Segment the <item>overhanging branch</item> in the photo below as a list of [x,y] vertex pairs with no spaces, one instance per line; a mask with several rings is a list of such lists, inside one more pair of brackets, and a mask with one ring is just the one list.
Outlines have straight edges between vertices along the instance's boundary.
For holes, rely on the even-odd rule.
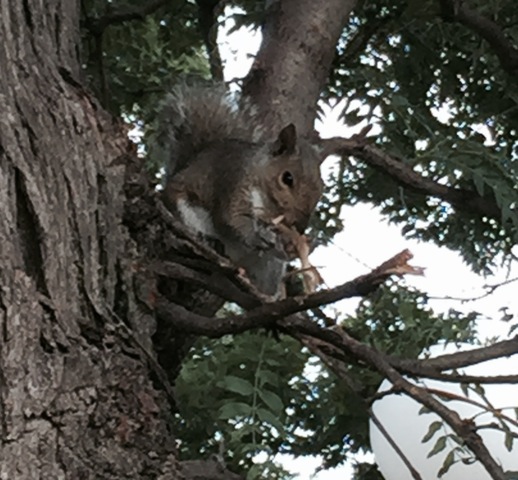
[[[276,302],[264,303],[264,299],[256,295],[253,289],[242,291],[247,287],[246,283],[233,284],[229,277],[216,277],[197,272],[184,266],[168,262],[153,265],[151,269],[154,273],[176,279],[191,282],[210,291],[219,294],[249,310],[244,314],[228,316],[223,318],[198,315],[159,296],[154,306],[157,315],[169,323],[172,328],[182,333],[218,338],[228,334],[236,334],[267,327],[277,327],[305,343],[308,339],[317,339],[322,343],[312,344],[311,351],[321,351],[323,355],[330,357],[324,350],[335,349],[335,358],[345,361],[343,353],[352,354],[356,359],[359,352],[363,355],[373,349],[351,338],[349,348],[345,348],[343,343],[333,330],[339,327],[325,328],[300,313],[347,298],[363,296],[372,291],[392,275],[421,274],[423,270],[407,265],[412,256],[406,249],[382,264],[371,272],[334,288],[321,291],[302,297],[291,297]],[[441,356],[425,360],[403,359],[383,354],[383,358],[394,368],[405,374],[449,381],[487,383],[518,383],[518,375],[511,375],[490,377],[443,373],[447,370],[451,370],[518,353],[518,335],[512,339],[498,342],[490,346]]]
[[401,160],[388,154],[372,144],[369,144],[363,133],[349,139],[337,137],[321,140],[320,143],[326,154],[333,154],[351,155],[365,162],[374,168],[381,170],[403,186],[415,192],[436,197],[449,203],[457,210],[481,215],[501,220],[502,212],[493,196],[480,196],[477,192],[443,185],[421,175],[414,171],[412,167]]
[[467,1],[451,0],[439,0],[442,16],[445,21],[456,21],[464,25],[483,38],[487,41],[497,56],[503,69],[515,80],[518,73],[518,50],[513,45],[502,29],[497,23],[473,10],[466,5]]

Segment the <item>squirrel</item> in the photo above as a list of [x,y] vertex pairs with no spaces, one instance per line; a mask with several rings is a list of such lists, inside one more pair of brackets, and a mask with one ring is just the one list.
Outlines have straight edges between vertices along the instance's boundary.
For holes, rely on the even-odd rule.
[[163,196],[165,205],[180,217],[183,223],[199,234],[220,241],[225,255],[239,267],[243,267],[250,281],[263,293],[278,298],[282,290],[281,286],[288,261],[294,257],[286,227],[302,235],[322,193],[323,183],[320,174],[321,156],[307,140],[298,137],[294,124],[285,125],[273,138],[259,127],[252,107],[246,104],[238,109],[224,89],[212,86],[178,89],[166,97],[162,104],[158,118],[158,132],[156,141],[165,156],[166,172]]

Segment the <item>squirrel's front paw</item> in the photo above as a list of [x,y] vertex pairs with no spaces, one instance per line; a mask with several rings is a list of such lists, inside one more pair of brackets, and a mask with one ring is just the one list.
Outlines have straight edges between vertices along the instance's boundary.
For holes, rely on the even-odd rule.
[[272,252],[276,254],[276,256],[282,259],[287,259],[287,255],[285,249],[285,245],[281,236],[279,232],[276,227],[265,223],[260,223],[256,231],[257,237],[259,241],[257,246],[260,250]]
[[255,230],[256,236],[256,245],[259,249],[264,250],[269,250],[276,247],[278,241],[277,234],[271,226],[257,222]]

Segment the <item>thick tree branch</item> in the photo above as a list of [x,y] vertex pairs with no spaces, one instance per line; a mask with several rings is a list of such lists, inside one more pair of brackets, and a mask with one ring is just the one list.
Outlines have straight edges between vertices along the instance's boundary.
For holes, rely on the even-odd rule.
[[[228,334],[236,334],[255,329],[274,326],[281,327],[294,336],[306,335],[324,342],[339,352],[343,352],[343,344],[330,329],[320,327],[317,323],[305,320],[294,314],[347,298],[362,296],[371,291],[392,274],[415,273],[416,269],[405,263],[410,257],[409,252],[403,251],[371,272],[334,288],[314,293],[304,297],[292,297],[279,301],[265,304],[252,292],[243,292],[229,282],[226,286],[219,277],[217,288],[213,284],[214,279],[183,266],[165,262],[162,267],[156,265],[151,269],[163,275],[194,282],[198,285],[228,297],[245,308],[253,308],[246,313],[222,318],[211,318],[193,313],[160,297],[154,306],[158,315],[163,318],[176,330],[180,332],[217,338]],[[465,383],[514,383],[518,381],[518,375],[510,375],[490,377],[441,373],[446,370],[451,370],[518,353],[518,335],[512,339],[499,342],[490,346],[441,356],[425,360],[403,359],[386,355],[385,359],[390,365],[406,374],[450,381],[457,381]],[[361,342],[357,342],[357,348],[361,348]]]
[[[303,297],[290,297],[276,302],[263,304],[242,315],[236,315],[217,319],[204,317],[190,312],[179,306],[173,304],[162,298],[157,301],[156,310],[158,315],[168,320],[174,328],[184,333],[208,336],[215,338],[228,334],[242,333],[247,330],[273,326],[276,321],[293,314],[355,296],[362,296],[372,291],[384,281],[392,275],[421,274],[421,269],[409,266],[407,262],[412,256],[410,252],[405,250],[381,265],[371,272],[334,288],[317,292]],[[186,269],[175,267],[170,264],[163,268],[162,272],[175,268],[178,275],[187,276],[201,285],[205,279],[201,275],[195,276]],[[224,287],[220,285],[212,287],[222,294]],[[251,297],[246,297],[245,301],[249,302]],[[208,283],[207,288],[211,287]]]
[[[498,342],[492,345],[471,350],[444,355],[421,361],[423,366],[435,369],[440,371],[460,368],[498,358],[510,356],[518,353],[518,335],[511,339]],[[411,368],[411,360],[397,361],[399,367],[404,368],[406,367]]]
[[303,135],[312,133],[317,101],[327,81],[338,40],[357,0],[324,0],[317,2],[310,0],[275,0],[266,3],[267,9],[262,30],[263,41],[250,72],[243,83],[243,92],[256,105],[263,124],[274,129],[281,128],[290,123],[294,123],[299,133]]
[[[425,364],[427,360],[422,360],[414,361],[415,365],[412,369],[406,369],[398,364],[399,362],[392,360],[389,362],[402,373],[425,378],[460,384],[513,384],[518,383],[518,375],[506,375],[484,376],[446,373],[441,373],[429,368]],[[482,348],[479,354],[483,355],[485,353]]]
[[499,25],[490,19],[469,8],[466,0],[439,0],[442,16],[445,21],[456,21],[464,25],[479,35],[487,41],[494,51],[498,58],[503,68],[512,78],[516,79],[518,72],[518,49],[514,47],[510,40],[504,33]]
[[337,137],[321,140],[320,144],[324,150],[325,154],[334,154],[351,155],[384,172],[403,186],[415,192],[436,197],[449,203],[458,210],[498,219],[503,215],[493,196],[480,196],[476,192],[442,185],[415,172],[412,167],[401,160],[386,153],[377,147],[368,143],[365,135],[361,134],[350,139]]

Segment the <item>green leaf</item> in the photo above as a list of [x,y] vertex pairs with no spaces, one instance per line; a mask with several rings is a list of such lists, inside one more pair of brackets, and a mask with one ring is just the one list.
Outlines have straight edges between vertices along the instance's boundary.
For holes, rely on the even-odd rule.
[[451,452],[449,452],[444,461],[443,464],[438,472],[438,477],[441,478],[450,468],[455,462],[454,453],[452,450]]
[[437,441],[431,451],[428,453],[427,458],[429,458],[437,454],[446,448],[446,441],[447,437],[445,436],[441,436]]
[[279,386],[279,376],[273,372],[268,370],[260,370],[257,374],[259,380],[259,384],[261,387],[266,384],[270,384],[271,386],[275,387]]
[[[449,434],[448,437],[452,440],[459,445],[463,446],[465,443],[464,439],[455,434]],[[458,448],[460,447],[455,447]]]
[[250,381],[240,378],[236,376],[229,375],[223,378],[222,381],[218,383],[219,387],[232,392],[245,396],[251,396],[254,391],[254,387]]
[[505,446],[510,453],[513,450],[514,436],[512,432],[506,432],[505,437]]
[[472,387],[475,392],[479,395],[481,396],[485,396],[485,391],[482,385],[478,384],[474,384]]
[[257,411],[257,415],[260,420],[267,423],[276,429],[281,437],[286,438],[286,433],[283,425],[281,421],[269,410],[264,409],[260,407]]
[[276,367],[281,366],[281,362],[275,359],[275,358],[268,357],[264,359],[265,363],[271,366]]
[[419,415],[423,415],[433,413],[428,407],[424,406],[423,406],[419,409],[418,413]]
[[484,196],[484,189],[485,183],[483,177],[477,174],[473,174],[473,182],[475,186],[477,192],[480,196]]
[[469,384],[463,383],[461,383],[460,386],[463,393],[466,397],[469,397]]
[[443,425],[443,421],[435,421],[430,424],[427,432],[423,438],[422,438],[421,442],[424,443],[428,442],[434,435]]
[[253,410],[251,406],[245,403],[239,402],[229,402],[222,406],[218,413],[218,419],[224,420],[241,417],[247,417],[251,415]]
[[244,437],[248,436],[250,438],[251,432],[260,433],[260,426],[255,423],[253,424],[245,424],[233,429],[230,434],[229,438],[231,443],[239,443],[242,447],[243,451],[246,451],[257,448],[257,444],[250,444],[245,442]]
[[279,396],[272,392],[267,390],[259,390],[258,393],[259,396],[270,409],[273,413],[277,414],[281,414],[283,412],[284,408],[283,402]]

